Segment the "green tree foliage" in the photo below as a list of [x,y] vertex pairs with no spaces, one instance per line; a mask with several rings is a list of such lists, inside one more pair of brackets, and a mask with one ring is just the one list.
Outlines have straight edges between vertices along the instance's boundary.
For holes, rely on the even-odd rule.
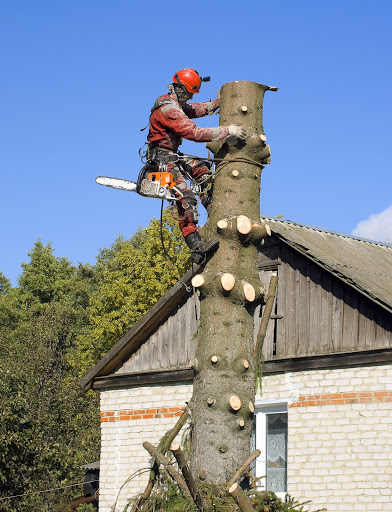
[[75,494],[75,489],[70,489],[64,493],[59,492],[45,493],[39,491],[83,481],[83,473],[79,468],[82,464],[96,460],[99,455],[99,422],[97,397],[92,393],[87,395],[82,392],[67,362],[67,354],[79,333],[88,327],[87,303],[94,289],[94,273],[89,266],[75,267],[65,258],[56,258],[50,245],[45,246],[38,240],[30,254],[30,262],[23,265],[23,272],[19,280],[19,288],[10,288],[5,280],[0,300],[0,484],[5,485],[0,498],[15,494],[29,494],[9,500],[0,499],[0,510],[16,512],[27,510],[35,512],[56,510],[60,503],[68,503]]
[[[197,512],[198,508],[182,495],[177,484],[172,481],[168,476],[166,472],[162,471],[160,485],[155,488],[150,497],[140,508],[140,512],[182,512],[186,510],[188,512]],[[255,512],[309,512],[303,507],[311,501],[300,503],[287,494],[283,500],[276,496],[276,494],[270,491],[262,491],[252,488],[244,492]],[[227,484],[200,483],[198,488],[204,504],[203,512],[241,512],[239,507],[233,498],[228,492]],[[137,497],[130,500],[125,508],[125,512],[129,512],[137,499]],[[314,512],[326,512],[325,508]]]
[[152,306],[186,271],[190,265],[189,251],[187,250],[177,224],[169,212],[165,211],[163,217],[162,237],[168,261],[161,243],[161,225],[159,220],[152,220],[145,230],[140,229],[129,241],[119,237],[111,248],[102,250],[97,259],[98,292],[90,299],[89,314],[92,329],[88,335],[78,338],[78,352],[83,359],[82,367],[85,372],[90,368],[120,339],[122,335],[148,311]]
[[11,287],[10,281],[6,278],[2,272],[0,272],[0,295],[4,295]]
[[[85,478],[80,466],[98,459],[100,434],[98,396],[92,391],[86,393],[79,387],[79,379],[177,280],[190,265],[189,256],[176,223],[166,211],[162,231],[158,220],[153,220],[145,230],[140,229],[129,241],[119,237],[110,248],[101,250],[95,266],[85,265],[74,266],[67,258],[55,257],[50,244],[44,245],[39,239],[29,254],[29,261],[22,264],[23,271],[17,287],[12,288],[7,278],[0,272],[0,486],[0,511],[9,512],[54,512],[67,510],[67,504],[82,493],[82,487],[66,487]],[[166,250],[173,267],[168,262],[161,245],[161,231]],[[27,495],[7,500],[2,498],[16,494]],[[64,487],[62,491],[43,492],[57,487]]]

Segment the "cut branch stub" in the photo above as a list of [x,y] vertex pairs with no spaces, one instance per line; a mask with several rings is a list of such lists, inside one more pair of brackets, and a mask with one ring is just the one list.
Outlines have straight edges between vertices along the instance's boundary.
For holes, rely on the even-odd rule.
[[219,359],[218,356],[214,355],[211,358],[212,365],[213,363],[214,365],[218,363]]
[[228,229],[229,225],[228,221],[225,219],[219,219],[217,223],[217,229],[218,233],[223,233]]
[[196,505],[199,510],[203,510],[203,502],[195,482],[192,474],[187,463],[184,455],[178,443],[173,443],[170,448],[175,457],[186,483],[189,490]]
[[234,287],[236,282],[235,278],[232,274],[228,273],[223,273],[221,276],[220,280],[222,289],[226,292],[230,292]]
[[260,157],[263,163],[269,158],[271,157],[271,152],[270,147],[269,145],[265,145],[262,149],[260,153]]
[[246,243],[258,243],[264,238],[271,235],[271,231],[270,227],[266,224],[260,224],[253,221],[244,215],[237,216],[236,224],[238,235],[241,240]]
[[[155,458],[150,474],[150,478],[144,491],[135,502],[132,507],[131,512],[136,512],[142,505],[150,497],[151,493],[159,474],[159,463]],[[161,449],[161,453],[166,453],[174,439],[176,437],[187,420],[189,415],[189,409],[187,408],[182,414],[175,425],[169,433],[166,438]]]
[[204,277],[202,274],[198,274],[194,276],[191,281],[192,286],[196,288],[200,288],[204,286],[206,283],[205,275]]
[[239,419],[237,422],[238,427],[241,429],[243,429],[245,427],[245,423],[244,419]]
[[255,408],[253,402],[249,401],[248,407],[251,414],[253,414],[255,410]]
[[229,487],[237,481],[247,469],[250,465],[261,453],[259,449],[256,449],[244,462],[235,472],[232,477],[229,481],[228,483],[228,487]]
[[271,230],[268,224],[254,224],[252,228],[251,234],[254,241],[260,240],[266,237],[271,235]]
[[229,489],[228,491],[230,495],[234,498],[237,503],[239,508],[240,508],[241,512],[256,512],[249,501],[248,497],[245,495],[238,484],[239,483],[234,483]]
[[229,400],[229,404],[232,410],[234,411],[238,411],[242,407],[242,403],[239,397],[235,395],[232,395]]
[[193,499],[190,492],[188,487],[184,479],[179,472],[174,469],[171,465],[169,460],[150,443],[144,441],[143,447],[164,466],[166,470],[169,474],[176,482],[180,488],[181,491],[184,496],[189,499],[193,502]]
[[240,234],[244,235],[248,235],[252,228],[252,222],[248,217],[244,215],[241,215],[237,217],[237,230]]
[[198,476],[200,480],[205,480],[207,476],[207,472],[205,468],[203,468],[199,471]]
[[242,363],[245,370],[249,369],[249,367],[250,365],[248,360],[244,359],[243,359]]
[[238,178],[240,173],[239,172],[238,170],[233,170],[232,173],[231,172],[233,178]]
[[256,293],[254,287],[249,283],[244,283],[242,286],[242,290],[245,298],[247,302],[254,302],[254,301],[256,297]]

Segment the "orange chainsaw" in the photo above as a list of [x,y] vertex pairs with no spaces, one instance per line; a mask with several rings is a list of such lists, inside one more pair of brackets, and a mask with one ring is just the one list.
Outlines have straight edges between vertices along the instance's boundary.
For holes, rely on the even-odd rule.
[[128,180],[102,176],[96,177],[96,183],[105,186],[113,188],[137,193],[145,197],[164,199],[171,201],[177,201],[183,197],[180,191],[177,187],[176,188],[173,174],[170,172],[160,170],[155,166],[148,164],[141,169],[136,183]]

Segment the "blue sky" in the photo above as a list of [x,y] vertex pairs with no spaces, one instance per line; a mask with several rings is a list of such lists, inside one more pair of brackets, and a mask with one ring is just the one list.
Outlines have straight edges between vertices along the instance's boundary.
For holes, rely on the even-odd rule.
[[[278,2],[218,0],[198,3],[115,0],[17,0],[0,2],[0,181],[1,187],[0,210],[0,270],[15,284],[21,269],[20,265],[39,236],[45,244],[50,240],[57,256],[65,256],[74,262],[93,263],[100,248],[110,246],[120,232],[127,237],[160,213],[160,201],[96,186],[96,175],[116,176],[135,180],[141,166],[138,151],[147,134],[138,130],[147,124],[149,111],[157,96],[165,92],[174,72],[183,67],[193,67],[203,75],[211,75],[211,82],[204,84],[197,100],[213,99],[223,83],[235,80],[249,80],[280,87],[277,93],[266,93],[264,105],[264,126],[272,154],[272,164],[263,171],[261,210],[266,215],[284,214],[286,219],[350,234],[362,221],[369,229],[356,234],[385,241],[392,241],[391,153],[391,105],[392,1],[380,0],[371,4],[361,0],[302,1],[282,0]],[[207,155],[203,144],[186,143],[183,151]],[[198,121],[199,126],[216,126],[219,120],[217,115]]]

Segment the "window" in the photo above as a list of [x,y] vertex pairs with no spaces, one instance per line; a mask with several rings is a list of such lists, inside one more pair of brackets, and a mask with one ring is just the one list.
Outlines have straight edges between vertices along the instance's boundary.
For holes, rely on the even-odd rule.
[[275,492],[278,496],[283,497],[287,491],[287,457],[288,435],[288,423],[287,402],[278,404],[256,404],[256,417],[255,440],[256,448],[260,449],[261,454],[256,460],[256,475],[260,480],[260,486],[261,488]]

